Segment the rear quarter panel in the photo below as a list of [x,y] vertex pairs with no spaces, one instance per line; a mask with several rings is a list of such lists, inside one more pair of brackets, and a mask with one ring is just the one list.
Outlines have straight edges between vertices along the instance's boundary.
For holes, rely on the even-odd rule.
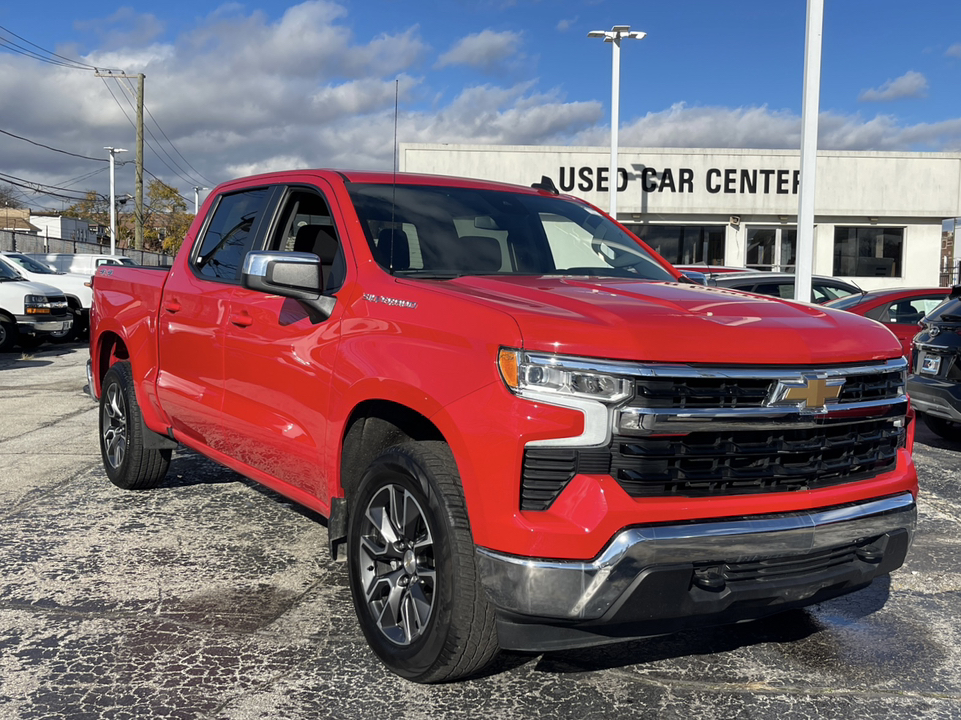
[[[137,397],[147,425],[153,429],[164,428],[163,414],[156,402],[154,389],[158,366],[157,341],[157,326],[162,290],[168,274],[167,269],[104,265],[99,268],[94,278],[94,302],[91,314],[91,330],[90,345],[96,396],[100,396],[101,388],[100,381],[112,363],[124,356],[130,361],[136,385]],[[119,353],[113,349],[118,338],[125,350]]]

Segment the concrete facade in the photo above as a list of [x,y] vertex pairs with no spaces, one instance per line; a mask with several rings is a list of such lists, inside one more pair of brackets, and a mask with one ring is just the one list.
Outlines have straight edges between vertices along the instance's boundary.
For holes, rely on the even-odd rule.
[[[622,148],[619,152],[617,218],[675,263],[715,263],[791,270],[798,201],[800,154],[792,150]],[[956,266],[956,257],[942,257],[942,220],[961,215],[961,153],[901,153],[824,151],[818,152],[814,273],[849,278],[865,289],[937,284],[946,265]],[[576,195],[606,210],[609,206],[609,148],[400,144],[399,167],[400,171],[474,177],[527,185],[549,176],[561,192]],[[692,237],[684,240],[683,229]]]

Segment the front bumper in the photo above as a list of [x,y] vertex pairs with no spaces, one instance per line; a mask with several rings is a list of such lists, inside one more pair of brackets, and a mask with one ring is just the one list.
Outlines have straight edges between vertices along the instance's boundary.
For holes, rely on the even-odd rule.
[[48,316],[46,317],[34,315],[17,315],[16,319],[18,327],[18,331],[23,334],[40,334],[65,331],[69,329],[73,322],[72,316],[64,315],[52,317]]
[[589,562],[545,561],[506,555],[478,547],[478,568],[489,596],[498,609],[500,639],[505,649],[526,650],[561,649],[604,642],[604,637],[635,637],[661,634],[701,623],[721,623],[750,619],[820,601],[864,587],[874,579],[901,566],[913,538],[918,514],[912,493],[822,510],[695,523],[631,528],[618,533],[597,559]]
[[956,422],[961,423],[961,383],[949,381],[935,377],[920,375],[911,375],[906,385],[912,407],[917,411]]

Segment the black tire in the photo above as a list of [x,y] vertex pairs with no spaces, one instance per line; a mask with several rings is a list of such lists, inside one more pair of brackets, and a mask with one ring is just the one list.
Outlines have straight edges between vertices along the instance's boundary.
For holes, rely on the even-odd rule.
[[943,439],[951,441],[961,441],[961,425],[952,421],[933,416],[927,413],[923,413],[922,416],[928,428]]
[[371,648],[391,671],[410,680],[423,683],[451,681],[473,675],[489,664],[498,652],[494,612],[483,589],[475,565],[474,546],[456,465],[445,442],[410,442],[388,450],[372,462],[349,500],[348,569],[352,596],[359,623]]
[[102,383],[100,401],[100,447],[105,470],[112,483],[123,489],[152,489],[161,482],[168,469],[172,453],[170,449],[149,449],[144,447],[143,428],[139,406],[136,397],[130,364],[124,361],[114,364],[107,372]]
[[28,351],[33,350],[40,346],[48,337],[44,335],[20,335],[18,343],[22,349]]
[[19,335],[16,323],[4,318],[0,318],[0,352],[5,352],[12,351],[18,343]]

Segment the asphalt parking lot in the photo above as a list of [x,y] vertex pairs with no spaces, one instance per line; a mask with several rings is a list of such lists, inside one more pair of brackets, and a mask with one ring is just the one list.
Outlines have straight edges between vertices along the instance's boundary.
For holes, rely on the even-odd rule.
[[86,348],[77,344],[0,355],[0,718],[5,720],[248,719],[365,718],[809,718],[961,718],[961,445],[942,441],[921,427],[915,451],[921,482],[919,533],[906,565],[889,579],[854,595],[759,622],[626,643],[605,648],[540,655],[505,654],[486,677],[444,686],[416,686],[387,673],[367,648],[353,614],[344,569],[328,559],[325,526],[318,517],[191,452],[178,451],[164,485],[147,492],[121,491],[109,483],[101,467],[97,439],[97,408],[84,392]]

